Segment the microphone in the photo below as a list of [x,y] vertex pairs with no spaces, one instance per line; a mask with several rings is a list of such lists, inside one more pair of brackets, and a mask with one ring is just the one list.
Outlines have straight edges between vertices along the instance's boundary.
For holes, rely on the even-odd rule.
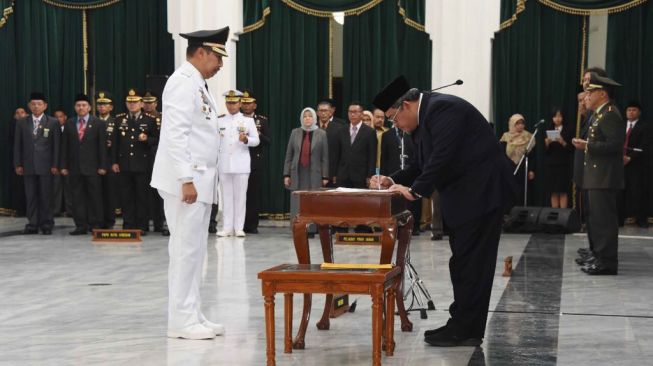
[[442,86],[436,88],[431,90],[432,91],[436,91],[445,88],[455,85],[462,85],[463,83],[463,82],[460,78],[453,83]]
[[545,119],[542,119],[534,125],[533,128],[537,128],[538,127],[546,122]]

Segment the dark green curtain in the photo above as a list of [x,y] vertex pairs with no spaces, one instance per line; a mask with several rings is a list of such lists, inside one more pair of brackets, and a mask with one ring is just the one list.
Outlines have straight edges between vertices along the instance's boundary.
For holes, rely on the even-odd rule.
[[[550,120],[550,112],[553,106],[561,107],[566,124],[574,129],[576,118],[576,96],[580,79],[582,54],[583,23],[584,17],[558,12],[535,1],[528,1],[524,10],[512,25],[495,33],[492,50],[492,96],[493,116],[498,136],[508,130],[507,121],[512,114],[517,113],[524,115],[528,131],[532,131],[533,125],[541,119]],[[544,130],[540,129],[533,161],[535,165],[536,176],[534,191],[530,196],[533,204],[540,205],[548,205],[547,196],[544,185],[546,173],[544,162]]]
[[288,1],[310,9],[322,11],[335,12],[342,11],[359,8],[363,7],[367,5],[373,5],[374,0],[290,0]]
[[[359,15],[346,16],[343,31],[343,49],[343,106],[354,100],[359,100],[366,106],[371,107],[371,102],[376,93],[399,74],[404,74],[412,86],[423,89],[431,88],[431,52],[432,46],[428,34],[406,24],[399,10],[397,2],[388,0]],[[422,15],[424,2],[422,6]]]
[[617,104],[624,113],[625,104],[632,100],[639,100],[643,107],[644,119],[653,116],[653,94],[650,87],[653,83],[653,50],[651,46],[653,42],[653,7],[650,1],[640,6],[627,11],[609,15],[606,60],[606,72],[624,86],[617,91],[616,98]]
[[[251,88],[257,97],[258,113],[268,116],[270,136],[272,140],[268,152],[268,162],[263,175],[261,213],[281,213],[289,211],[289,196],[282,184],[283,180],[282,173],[286,147],[291,130],[299,126],[299,114],[303,108],[309,106],[315,108],[317,101],[328,93],[329,55],[329,19],[305,14],[292,9],[283,4],[281,0],[269,0],[270,14],[265,20],[265,24],[258,29],[240,35],[237,47],[237,89]],[[261,14],[263,8],[256,5],[254,0],[244,0],[245,26],[253,24],[260,19],[256,14]]]
[[544,3],[551,6],[560,6],[575,9],[582,9],[587,10],[600,9],[611,8],[621,6],[625,6],[631,4],[635,4],[642,3],[642,0],[543,0],[538,0],[539,2]]
[[[16,107],[21,106],[27,109],[22,97],[20,103],[16,91],[16,73],[9,70],[16,70],[15,56],[15,14],[11,14],[4,18],[4,24],[0,29],[0,67],[3,76],[0,82],[0,186],[0,208],[11,208],[11,199],[12,191],[11,182],[14,172],[12,158],[13,154],[11,150],[13,143],[12,139],[14,126],[13,121],[13,114]],[[5,9],[10,8],[12,4],[12,0],[0,0],[0,13]]]
[[133,87],[144,90],[146,75],[170,75],[174,70],[174,43],[171,35],[167,30],[167,2],[156,0],[124,0],[111,6],[89,11],[89,47],[93,52],[91,56],[92,85],[95,91],[108,90],[114,95],[114,112],[125,111],[124,99],[127,91]]

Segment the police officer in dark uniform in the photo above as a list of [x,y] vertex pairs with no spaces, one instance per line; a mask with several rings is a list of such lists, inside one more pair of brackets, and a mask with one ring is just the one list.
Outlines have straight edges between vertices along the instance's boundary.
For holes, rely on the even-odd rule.
[[148,228],[148,197],[149,189],[148,184],[151,171],[151,163],[152,147],[158,143],[158,131],[156,125],[155,118],[143,111],[142,95],[132,88],[127,92],[126,104],[129,113],[123,113],[116,116],[115,123],[116,132],[114,145],[112,147],[112,170],[116,173],[120,173],[119,177],[122,202],[123,229],[140,229],[144,235]]
[[[108,229],[112,229],[115,224],[115,210],[120,206],[119,193],[119,184],[118,175],[109,169],[106,175],[101,177],[102,183],[103,207],[103,228]],[[100,91],[96,96],[96,105],[98,118],[106,123],[106,149],[108,158],[112,156],[112,150],[116,133],[115,122],[115,118],[110,114],[113,110],[113,97],[108,91]]]
[[256,114],[256,110],[257,106],[256,99],[251,90],[245,89],[241,98],[241,108],[244,116],[253,118],[259,135],[260,143],[258,146],[249,148],[251,163],[251,171],[249,176],[246,206],[246,214],[244,228],[244,232],[254,234],[258,233],[259,217],[259,211],[261,199],[260,193],[262,189],[262,177],[266,150],[270,143],[270,139],[268,131],[268,118],[262,115]]
[[[163,201],[157,190],[151,187],[148,187],[150,194],[149,203],[148,226],[149,224],[149,218],[152,218],[155,232],[161,232],[163,236],[169,236],[170,233],[165,223],[165,219]],[[145,112],[155,117],[155,119],[157,130],[157,135],[160,134],[161,127],[162,115],[157,109],[158,105],[158,96],[154,93],[150,91],[146,91],[143,97],[144,108]],[[151,166],[149,172],[151,173],[155,158],[158,146],[158,140],[156,144],[151,146]]]
[[588,108],[594,111],[589,128],[587,140],[573,138],[572,143],[577,149],[585,150],[585,155],[583,171],[583,186],[588,192],[589,201],[588,234],[593,238],[593,255],[586,259],[582,271],[590,275],[616,275],[618,270],[618,220],[617,197],[620,190],[624,188],[623,148],[625,137],[625,123],[620,113],[611,100],[615,88],[621,85],[607,77],[603,77],[593,73],[586,90],[589,95],[589,103]]

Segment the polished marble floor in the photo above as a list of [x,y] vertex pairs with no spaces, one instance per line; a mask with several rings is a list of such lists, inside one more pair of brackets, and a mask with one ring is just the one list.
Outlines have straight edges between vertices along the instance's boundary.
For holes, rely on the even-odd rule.
[[[58,219],[53,236],[16,236],[25,219],[0,218],[0,365],[265,365],[265,343],[263,303],[257,273],[274,265],[296,260],[288,228],[266,225],[259,234],[242,239],[210,237],[202,291],[204,312],[211,319],[226,325],[227,334],[212,341],[192,341],[165,338],[166,311],[167,239],[158,235],[149,234],[141,244],[92,244],[89,237],[71,237],[66,234],[73,228],[70,219]],[[485,341],[482,346],[448,349],[428,347],[423,341],[423,331],[443,324],[449,316],[446,310],[452,298],[448,272],[448,242],[431,240],[425,235],[414,237],[412,245],[412,262],[434,300],[436,310],[428,312],[428,319],[420,319],[419,313],[411,313],[414,332],[401,333],[397,319],[395,340],[397,345],[394,357],[383,357],[383,365],[632,365],[653,364],[653,230],[625,228],[620,243],[620,276],[590,277],[580,273],[574,261],[576,248],[586,245],[583,235],[506,234],[502,236]],[[282,337],[282,297],[277,295],[277,365],[371,365],[371,300],[363,296],[357,297],[357,310],[332,321],[330,331],[317,331],[314,323],[323,306],[323,298],[316,295],[313,306],[314,312],[307,334],[305,350],[284,355]],[[373,261],[378,256],[376,247],[336,246],[336,259],[343,261]],[[514,256],[513,277],[501,277],[505,256]],[[312,260],[320,263],[319,242],[311,240]],[[300,316],[300,296],[295,296],[295,320]]]

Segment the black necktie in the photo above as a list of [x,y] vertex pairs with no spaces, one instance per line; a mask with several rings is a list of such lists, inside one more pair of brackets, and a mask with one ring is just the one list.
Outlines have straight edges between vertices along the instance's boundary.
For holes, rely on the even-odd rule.
[[208,93],[209,91],[209,90],[207,82],[205,80],[205,87],[207,91]]

